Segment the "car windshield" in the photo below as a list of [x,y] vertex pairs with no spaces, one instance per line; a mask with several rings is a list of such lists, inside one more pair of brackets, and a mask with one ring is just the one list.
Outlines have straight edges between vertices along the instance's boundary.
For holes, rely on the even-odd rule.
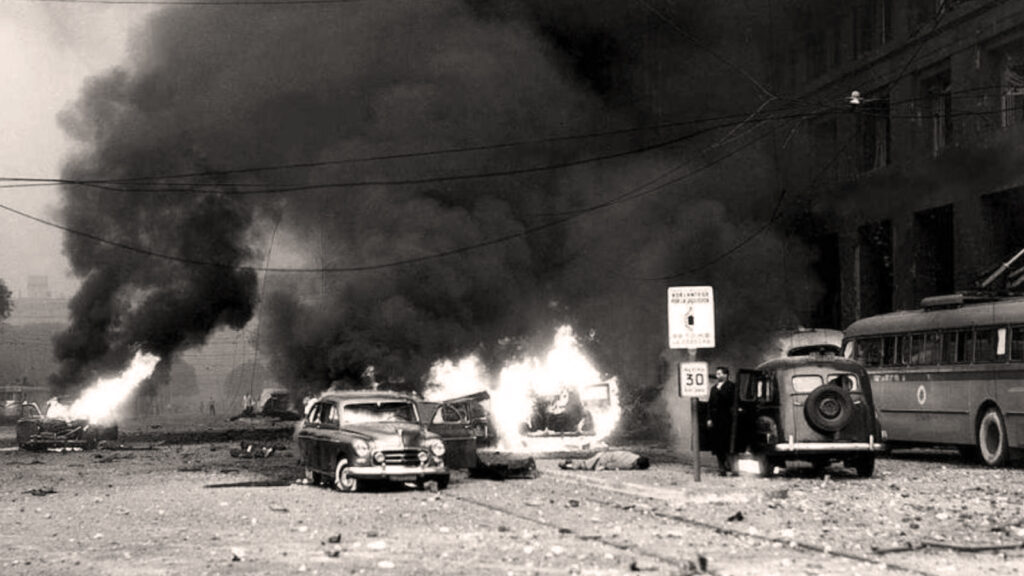
[[416,422],[416,417],[412,404],[407,402],[366,402],[368,403],[347,404],[343,410],[343,420],[345,424],[351,424],[381,422]]

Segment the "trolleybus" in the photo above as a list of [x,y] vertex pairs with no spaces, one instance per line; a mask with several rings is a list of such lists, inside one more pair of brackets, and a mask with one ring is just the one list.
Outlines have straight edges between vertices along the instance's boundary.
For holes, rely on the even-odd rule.
[[864,318],[853,323],[845,331],[844,354],[864,364],[871,376],[875,404],[891,444],[956,445],[965,456],[978,456],[989,466],[1005,464],[1011,451],[1024,447],[1024,297],[997,297],[989,295],[957,294],[925,298],[919,310],[901,311]]

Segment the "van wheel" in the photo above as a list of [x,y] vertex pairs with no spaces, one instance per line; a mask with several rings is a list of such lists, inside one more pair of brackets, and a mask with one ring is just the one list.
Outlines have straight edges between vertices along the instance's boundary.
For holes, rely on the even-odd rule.
[[854,467],[858,476],[864,478],[868,478],[874,475],[875,463],[875,455],[865,455],[857,458],[854,462]]
[[977,434],[977,444],[982,461],[989,466],[1000,466],[1006,464],[1008,453],[1007,437],[1004,420],[998,408],[992,407],[986,411],[979,423]]
[[335,467],[334,484],[335,488],[343,492],[355,492],[358,488],[358,480],[349,476],[349,467],[347,459],[340,459]]

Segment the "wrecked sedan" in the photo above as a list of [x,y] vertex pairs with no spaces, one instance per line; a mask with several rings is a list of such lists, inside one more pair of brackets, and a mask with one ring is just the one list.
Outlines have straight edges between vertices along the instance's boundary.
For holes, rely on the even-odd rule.
[[371,392],[337,392],[325,394],[312,405],[297,429],[296,439],[300,456],[308,477],[314,483],[329,482],[340,491],[353,492],[365,481],[415,482],[421,489],[427,481],[435,481],[439,489],[447,488],[450,475],[445,463],[445,445],[437,434],[428,431],[421,422],[413,399],[401,394],[375,391]]
[[74,449],[94,449],[103,441],[116,442],[118,438],[118,428],[116,424],[103,425],[92,423],[84,419],[68,419],[45,416],[36,404],[26,402],[21,405],[21,415],[16,424],[16,437],[19,448],[25,450]]

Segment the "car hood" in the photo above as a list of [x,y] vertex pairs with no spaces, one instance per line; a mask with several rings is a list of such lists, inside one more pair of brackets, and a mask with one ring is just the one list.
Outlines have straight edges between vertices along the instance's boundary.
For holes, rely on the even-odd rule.
[[437,437],[435,434],[429,432],[419,424],[404,422],[372,422],[368,423],[351,424],[343,426],[342,430],[368,441],[373,441],[380,449],[395,448],[403,448],[409,446],[420,446],[424,441]]

